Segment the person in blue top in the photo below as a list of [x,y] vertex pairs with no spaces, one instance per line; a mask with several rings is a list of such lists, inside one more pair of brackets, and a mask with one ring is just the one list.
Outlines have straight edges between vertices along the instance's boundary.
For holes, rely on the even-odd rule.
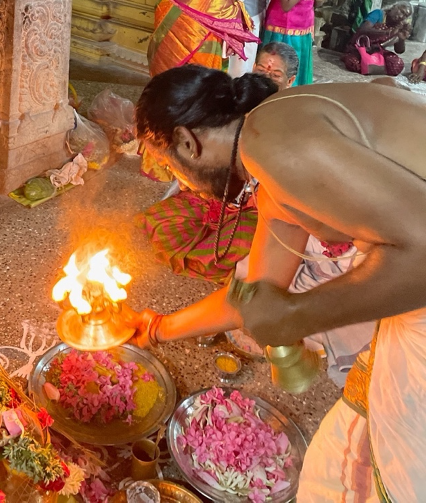
[[[410,3],[405,1],[401,1],[384,10],[377,9],[367,14],[363,21],[357,29],[346,50],[343,60],[348,70],[360,73],[360,55],[356,48],[356,43],[363,34],[368,37],[373,51],[381,51],[384,57],[385,63],[385,68],[384,72],[388,75],[395,76],[402,72],[404,65],[404,61],[397,55],[405,52],[405,42],[411,32],[411,26],[408,20],[412,14],[412,7]],[[393,47],[395,52],[385,49],[388,47]]]
[[412,14],[412,5],[408,2],[404,1],[400,1],[390,7],[390,8],[385,10],[381,9],[377,9],[372,11],[365,17],[364,22],[365,24],[368,23],[372,26],[380,22],[380,24],[389,22],[390,26],[392,26],[398,23],[407,21],[407,20]]
[[[373,0],[353,0],[350,4],[348,18],[348,23],[351,27],[352,31],[355,33],[365,20],[373,24],[385,22],[386,11],[390,12],[393,17],[398,18],[405,14],[405,19],[412,14],[412,7],[410,3],[402,0],[386,9],[372,9],[373,5]],[[409,15],[406,15],[409,8],[410,12]]]

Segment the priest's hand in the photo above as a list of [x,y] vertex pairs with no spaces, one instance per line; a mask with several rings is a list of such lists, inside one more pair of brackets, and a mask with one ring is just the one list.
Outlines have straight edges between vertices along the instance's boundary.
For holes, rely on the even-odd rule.
[[245,328],[249,330],[251,334],[260,346],[264,347],[268,345],[273,346],[291,345],[302,338],[301,328],[294,321],[294,315],[295,311],[294,307],[295,295],[290,293],[285,290],[265,281],[260,281],[255,283],[253,292],[246,302],[244,300],[240,302],[238,309],[243,319]]
[[122,310],[122,315],[124,320],[127,325],[136,329],[135,333],[128,341],[128,343],[135,345],[141,348],[144,348],[150,345],[150,343],[147,330],[149,326],[151,320],[159,314],[150,309],[146,309],[139,313],[134,311],[130,307],[124,306]]

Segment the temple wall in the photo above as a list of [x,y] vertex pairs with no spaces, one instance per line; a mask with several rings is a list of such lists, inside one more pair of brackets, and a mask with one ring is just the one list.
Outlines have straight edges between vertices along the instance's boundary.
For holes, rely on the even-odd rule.
[[71,58],[101,65],[115,64],[148,75],[147,51],[149,38],[153,31],[154,21],[154,10],[158,0],[72,0],[71,46]]

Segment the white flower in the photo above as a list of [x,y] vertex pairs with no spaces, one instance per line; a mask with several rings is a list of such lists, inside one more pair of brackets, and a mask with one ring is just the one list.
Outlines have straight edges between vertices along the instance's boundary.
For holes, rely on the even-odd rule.
[[68,497],[71,495],[75,495],[79,492],[81,483],[85,480],[84,472],[79,466],[70,462],[66,464],[70,471],[70,475],[66,478],[64,487],[59,492],[59,494]]

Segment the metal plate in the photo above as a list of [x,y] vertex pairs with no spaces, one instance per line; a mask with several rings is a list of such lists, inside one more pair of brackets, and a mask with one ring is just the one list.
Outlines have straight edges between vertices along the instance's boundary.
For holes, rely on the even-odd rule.
[[[208,389],[204,389],[194,394],[180,402],[171,419],[168,426],[167,439],[170,453],[186,479],[190,484],[202,494],[217,503],[244,502],[252,502],[246,497],[242,497],[223,491],[215,490],[197,477],[193,472],[191,462],[191,457],[188,453],[184,453],[178,442],[178,436],[182,434],[182,430],[186,425],[186,419],[193,413],[195,399]],[[296,496],[301,468],[307,444],[302,434],[296,425],[269,403],[260,398],[239,391],[243,396],[254,400],[262,420],[271,425],[275,432],[285,432],[292,446],[291,455],[293,462],[293,466],[286,470],[291,485],[284,490],[270,496],[269,502],[288,502]],[[233,390],[224,388],[227,398]]]
[[[192,492],[180,484],[170,481],[155,479],[147,481],[156,487],[160,494],[161,499],[160,503],[201,503],[204,502]],[[126,490],[122,489],[115,494],[110,502],[127,502]]]
[[229,342],[234,348],[236,352],[248,359],[255,360],[264,361],[265,359],[264,354],[262,348],[258,346],[254,339],[243,329],[235,329],[237,330],[226,331],[225,334]]
[[161,503],[201,503],[202,501],[193,493],[188,490],[184,487],[180,485],[170,481],[160,480],[147,480],[157,488],[161,496]]
[[45,374],[48,370],[54,358],[60,354],[70,352],[72,348],[63,343],[52,348],[43,355],[33,369],[29,382],[29,391],[34,397],[35,402],[40,406],[46,408],[54,420],[53,428],[70,436],[78,442],[87,443],[95,445],[115,445],[129,443],[150,435],[156,431],[162,423],[166,423],[174,409],[176,401],[176,388],[171,376],[161,362],[152,354],[133,345],[127,344],[113,348],[108,351],[114,358],[127,362],[133,361],[142,365],[146,370],[154,375],[161,389],[158,400],[147,416],[129,425],[120,420],[115,420],[107,424],[91,423],[82,423],[69,416],[68,412],[57,403],[49,401],[43,389],[45,381]]

